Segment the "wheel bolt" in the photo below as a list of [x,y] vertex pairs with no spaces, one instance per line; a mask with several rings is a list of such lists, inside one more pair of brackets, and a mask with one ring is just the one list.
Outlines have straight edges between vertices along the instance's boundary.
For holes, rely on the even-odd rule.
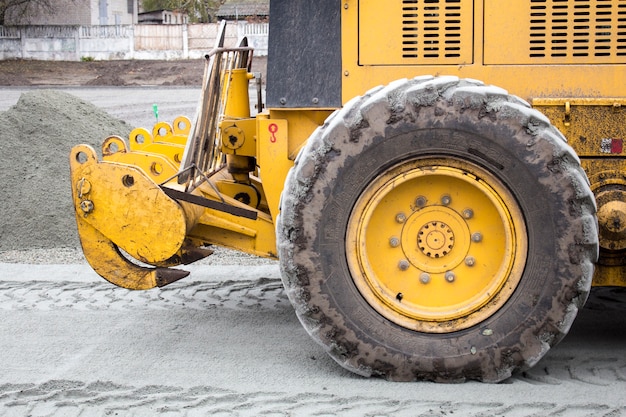
[[478,243],[482,241],[482,234],[478,232],[472,234],[471,239],[473,242]]
[[409,263],[408,261],[403,259],[398,264],[398,268],[402,271],[406,271],[409,267]]
[[422,196],[418,196],[415,201],[415,203],[416,207],[421,208],[425,206],[427,201],[426,197]]
[[465,259],[465,264],[470,267],[474,266],[475,264],[475,258],[471,256],[467,256]]
[[90,200],[83,200],[82,202],[81,200],[80,206],[81,210],[86,214],[91,213],[94,209],[94,205],[92,201]]
[[390,246],[394,248],[399,246],[400,242],[398,238],[394,236],[389,239],[389,242]]
[[474,214],[473,210],[468,208],[468,209],[463,210],[462,214],[465,219],[469,219],[473,218]]
[[455,274],[451,271],[447,271],[449,272],[446,272],[445,277],[446,281],[450,283],[454,282],[456,277],[455,278]]
[[420,274],[420,278],[419,279],[422,284],[428,284],[430,281],[430,276],[428,273],[424,272]]
[[396,222],[401,224],[405,222],[406,220],[407,219],[405,214],[401,212],[396,215]]
[[448,206],[451,202],[451,198],[450,196],[446,194],[441,197],[441,202],[444,206]]

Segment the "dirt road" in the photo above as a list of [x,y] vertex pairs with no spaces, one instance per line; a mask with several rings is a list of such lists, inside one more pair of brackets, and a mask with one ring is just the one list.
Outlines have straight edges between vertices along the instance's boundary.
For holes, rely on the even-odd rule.
[[[204,59],[189,60],[156,61],[152,60],[121,60],[82,62],[72,61],[5,60],[0,60],[0,86],[140,86],[200,86],[205,63]],[[267,57],[254,57],[251,71],[265,73]]]

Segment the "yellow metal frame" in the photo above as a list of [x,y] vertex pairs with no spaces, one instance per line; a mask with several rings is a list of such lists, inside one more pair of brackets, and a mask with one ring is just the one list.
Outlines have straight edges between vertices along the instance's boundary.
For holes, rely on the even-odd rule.
[[[342,14],[342,47],[343,103],[376,86],[386,84],[395,79],[410,78],[420,75],[452,75],[464,78],[478,79],[505,89],[529,101],[536,97],[626,97],[626,83],[622,82],[626,72],[625,57],[619,62],[588,65],[584,63],[549,62],[537,64],[521,58],[500,64],[490,63],[490,57],[510,54],[515,48],[516,37],[522,38],[520,31],[528,19],[511,19],[511,8],[528,6],[528,2],[508,2],[497,0],[473,1],[472,41],[473,49],[471,58],[459,63],[443,65],[436,62],[405,65],[367,65],[367,60],[361,59],[359,45],[359,6],[371,2],[378,3],[377,24],[388,27],[384,22],[393,22],[396,26],[400,20],[394,8],[372,0],[345,0],[341,2]],[[388,45],[388,36],[371,37],[366,46],[380,55],[395,53]],[[498,24],[498,19],[506,26],[502,32]],[[383,62],[387,60],[383,57],[378,59]]]

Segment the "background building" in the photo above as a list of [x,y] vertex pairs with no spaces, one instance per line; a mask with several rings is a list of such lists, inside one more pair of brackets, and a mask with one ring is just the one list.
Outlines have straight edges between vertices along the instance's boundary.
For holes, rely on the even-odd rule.
[[269,0],[227,0],[218,10],[216,14],[218,20],[246,20],[267,21],[269,14]]
[[49,0],[50,10],[42,7],[33,2],[28,5],[29,9],[27,14],[17,7],[11,8],[5,13],[4,25],[79,25],[83,26],[96,25],[128,25],[137,23],[137,0]]

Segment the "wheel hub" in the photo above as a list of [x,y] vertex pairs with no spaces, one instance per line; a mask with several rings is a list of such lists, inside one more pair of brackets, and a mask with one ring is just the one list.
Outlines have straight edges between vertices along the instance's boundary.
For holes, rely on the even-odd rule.
[[417,238],[418,246],[421,252],[427,256],[433,258],[438,258],[447,255],[454,246],[454,234],[451,228],[446,223],[434,221],[436,222],[430,222],[421,227]]
[[526,254],[525,227],[521,213],[514,199],[495,177],[478,167],[460,161],[446,160],[422,160],[392,168],[369,185],[358,200],[349,223],[346,247],[349,267],[358,288],[371,305],[384,316],[402,326],[421,331],[439,333],[470,327],[496,312],[508,298],[521,278]]
[[441,274],[454,268],[463,262],[469,250],[471,239],[469,225],[453,208],[435,204],[424,206],[408,217],[401,232],[401,247],[405,256],[415,268],[423,272]]

